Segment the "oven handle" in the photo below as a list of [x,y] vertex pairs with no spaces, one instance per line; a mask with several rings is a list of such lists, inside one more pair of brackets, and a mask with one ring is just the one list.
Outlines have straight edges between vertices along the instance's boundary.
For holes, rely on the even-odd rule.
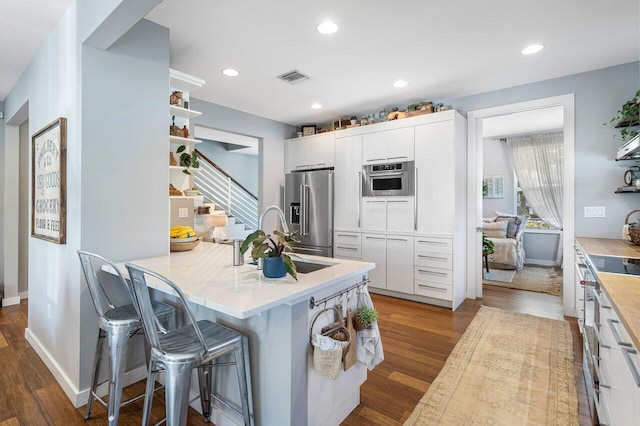
[[369,172],[369,176],[373,179],[374,178],[398,176],[402,176],[404,174],[401,172],[386,172],[382,173],[374,172]]

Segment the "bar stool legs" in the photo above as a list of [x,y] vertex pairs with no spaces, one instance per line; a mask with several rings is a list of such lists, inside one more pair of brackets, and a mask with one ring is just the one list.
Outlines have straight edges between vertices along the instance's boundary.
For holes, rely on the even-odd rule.
[[209,364],[198,368],[198,378],[200,389],[200,394],[202,413],[206,423],[210,421],[211,407],[212,402],[211,398],[213,391],[213,366]]
[[193,365],[185,363],[165,364],[165,391],[166,413],[166,425],[185,425],[187,419],[189,404],[189,390]]
[[234,354],[236,361],[236,366],[240,390],[240,394],[242,402],[242,412],[245,426],[250,426],[252,423],[252,417],[251,415],[253,411],[251,394],[249,396],[250,390],[251,378],[249,356],[248,336],[244,335],[243,334],[241,342],[234,350]]
[[85,420],[89,420],[95,398],[95,395],[97,390],[99,378],[100,368],[104,343],[104,341],[106,338],[106,332],[100,328],[99,331],[99,335],[96,344],[93,369],[93,375],[91,385],[89,392],[89,398],[87,403],[87,407],[85,416]]

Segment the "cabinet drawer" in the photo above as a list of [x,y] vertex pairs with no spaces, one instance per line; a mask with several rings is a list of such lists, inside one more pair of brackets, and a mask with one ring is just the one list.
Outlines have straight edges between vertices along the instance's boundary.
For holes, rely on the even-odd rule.
[[337,232],[335,234],[335,245],[340,245],[361,246],[361,233],[343,232]]
[[345,244],[335,244],[334,257],[340,258],[355,259],[361,259],[362,255],[361,246],[357,245],[357,246]]
[[445,269],[452,269],[452,254],[439,253],[420,252],[415,254],[415,265],[420,266],[431,267]]
[[453,281],[452,276],[452,271],[450,270],[441,269],[426,267],[417,266],[415,269],[415,279],[418,280],[428,281],[432,283],[436,283],[445,285],[452,286]]
[[452,254],[452,240],[444,238],[420,237],[416,237],[415,242],[415,249],[416,253],[421,252],[441,253],[445,253]]
[[452,300],[452,286],[436,283],[429,281],[416,280],[415,283],[414,291],[416,295],[425,296],[449,301]]

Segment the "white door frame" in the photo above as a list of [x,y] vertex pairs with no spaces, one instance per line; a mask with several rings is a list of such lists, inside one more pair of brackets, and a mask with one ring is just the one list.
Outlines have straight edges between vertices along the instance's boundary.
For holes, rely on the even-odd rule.
[[482,180],[483,158],[482,133],[483,119],[498,116],[556,106],[563,106],[564,154],[563,231],[561,235],[563,243],[563,314],[576,317],[573,268],[566,267],[573,264],[574,224],[574,142],[575,108],[574,94],[563,95],[472,111],[467,113],[468,125],[468,182],[467,201],[468,205],[467,228],[467,298],[482,298],[482,272],[481,233],[477,230],[482,224]]

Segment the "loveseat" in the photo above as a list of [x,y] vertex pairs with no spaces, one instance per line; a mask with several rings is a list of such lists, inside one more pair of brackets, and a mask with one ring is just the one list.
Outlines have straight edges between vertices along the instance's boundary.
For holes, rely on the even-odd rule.
[[525,256],[523,240],[524,228],[529,216],[524,216],[510,215],[497,212],[495,217],[483,218],[483,233],[494,245],[494,253],[489,255],[488,259],[491,267],[498,269],[514,269],[519,270],[523,268],[524,264]]

